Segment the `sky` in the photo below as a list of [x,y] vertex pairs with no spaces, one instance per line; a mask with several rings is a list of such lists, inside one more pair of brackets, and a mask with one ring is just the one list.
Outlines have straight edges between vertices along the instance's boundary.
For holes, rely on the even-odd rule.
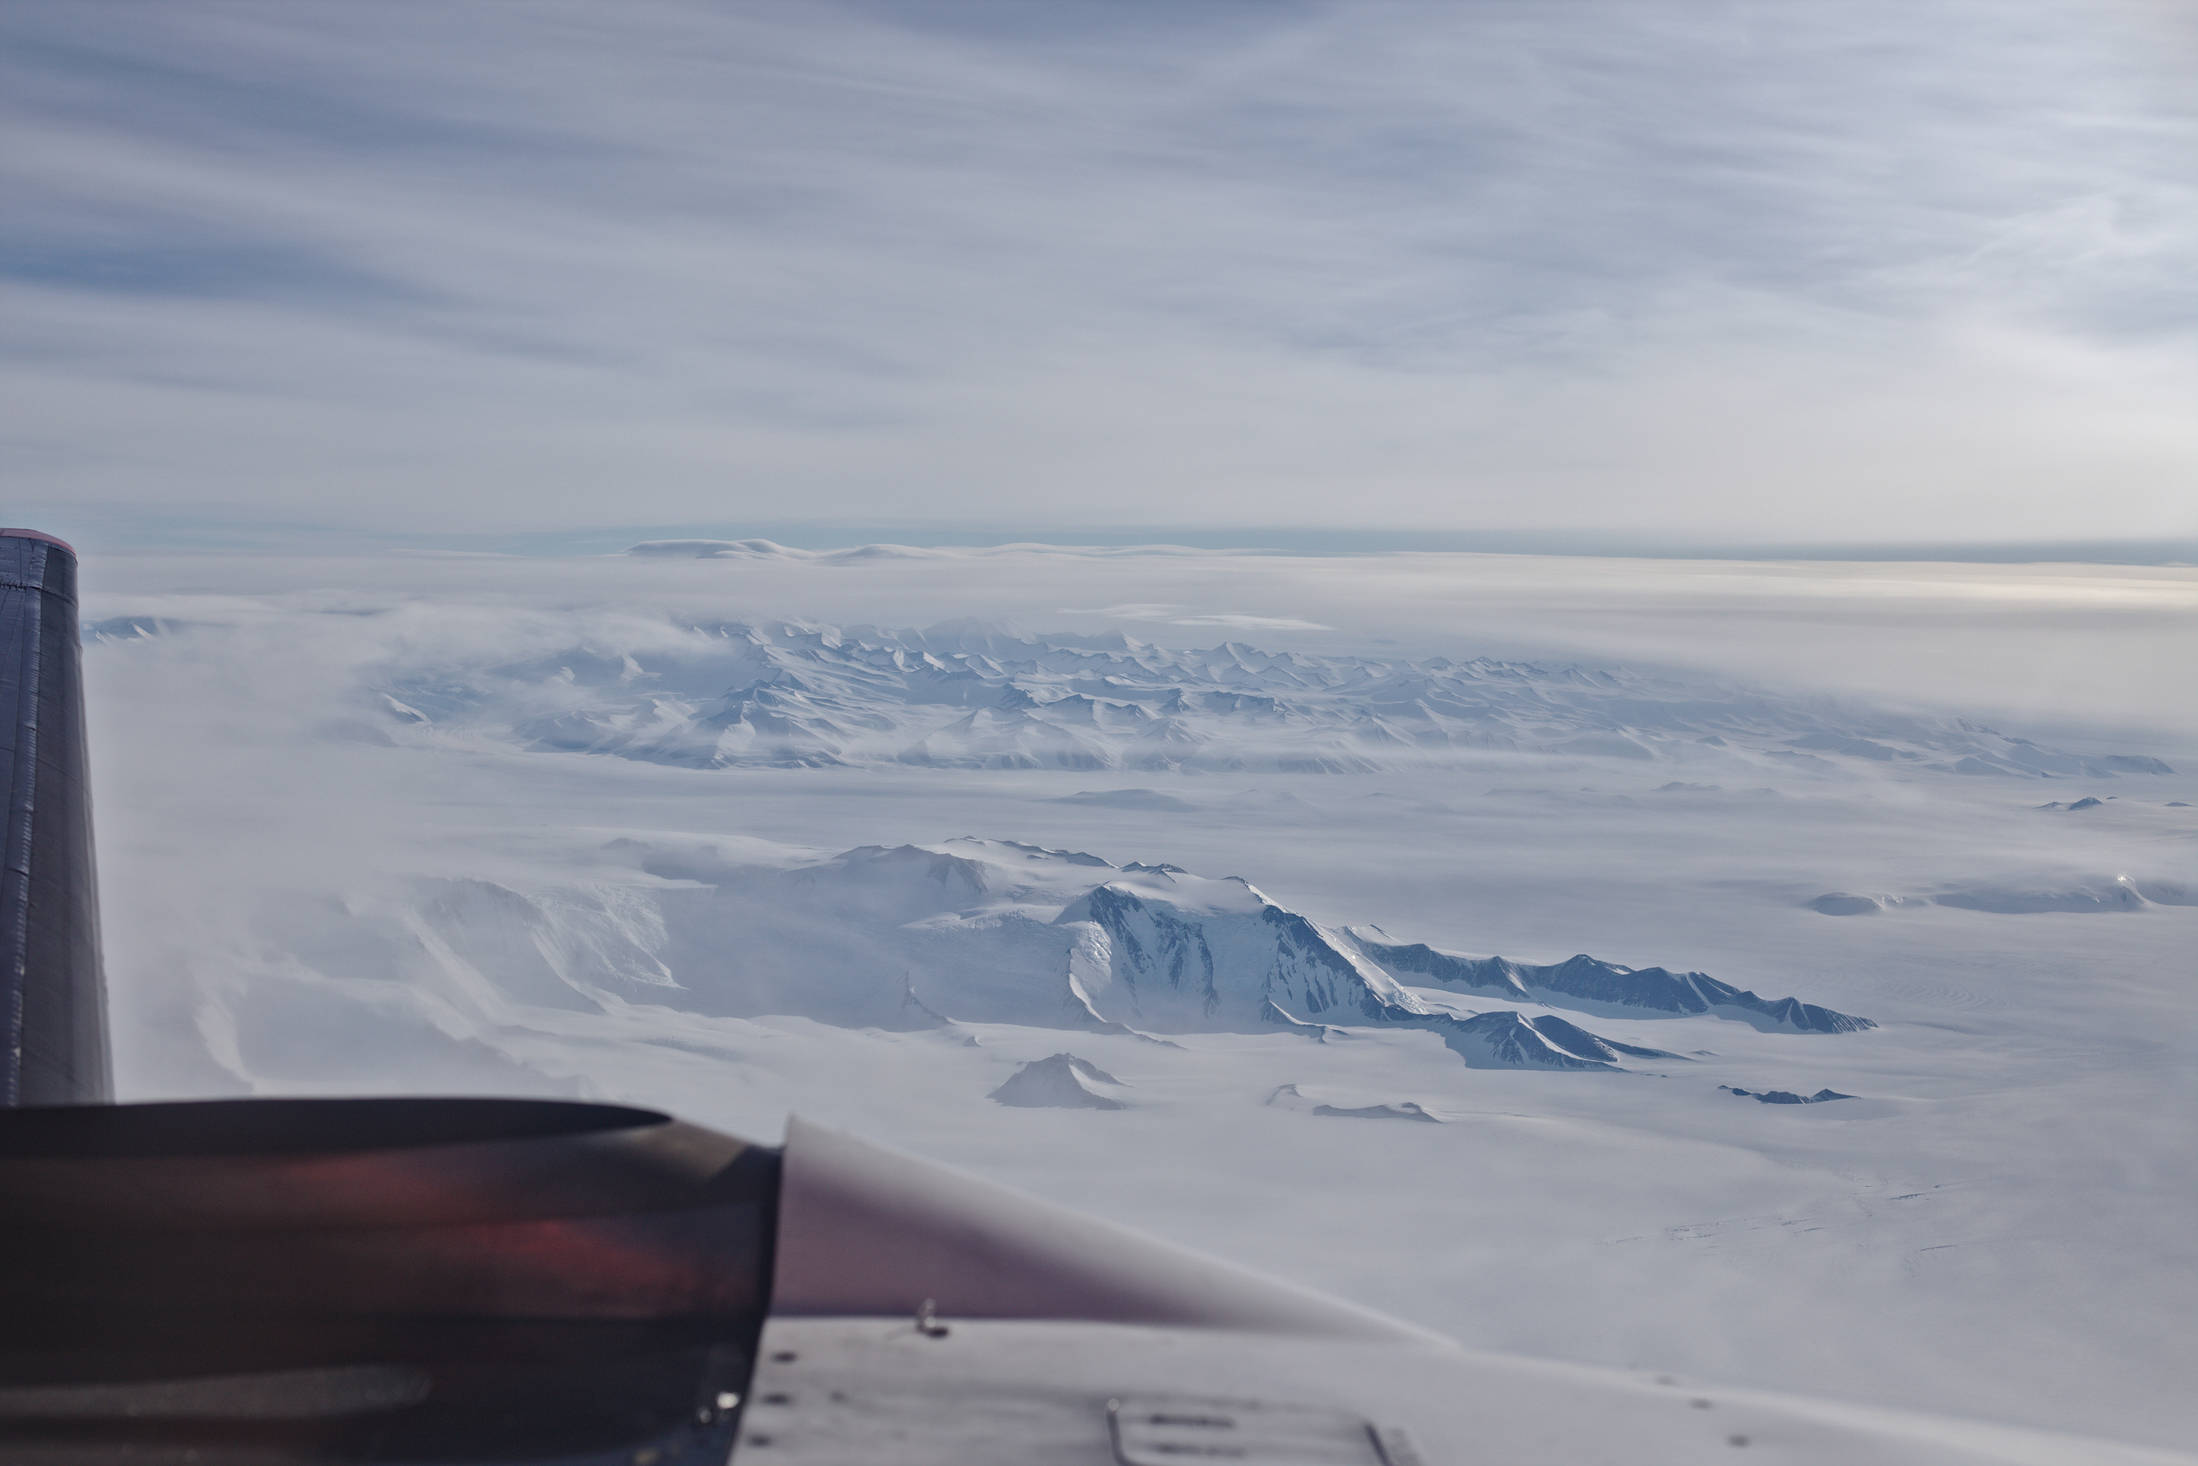
[[273,526],[333,536],[544,536],[607,527],[894,526],[915,535],[1204,533],[1220,540],[1414,533],[1790,544],[2195,538],[2198,521],[2198,18],[2166,0],[1866,0],[1813,8],[1676,0],[1134,4],[246,3],[0,4],[0,454],[14,519],[98,544],[230,542]]

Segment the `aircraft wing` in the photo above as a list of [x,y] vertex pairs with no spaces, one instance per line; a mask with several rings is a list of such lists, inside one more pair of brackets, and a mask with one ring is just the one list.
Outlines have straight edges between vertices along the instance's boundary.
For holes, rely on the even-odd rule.
[[1481,1463],[2027,1463],[2190,1461],[2161,1452],[1462,1350],[1421,1330],[797,1120],[780,1148],[755,1147],[645,1110],[540,1101],[316,1099],[24,1108],[0,1116],[0,1461],[45,1463],[517,1462],[636,1466],[713,1462],[904,1466],[1477,1466]]

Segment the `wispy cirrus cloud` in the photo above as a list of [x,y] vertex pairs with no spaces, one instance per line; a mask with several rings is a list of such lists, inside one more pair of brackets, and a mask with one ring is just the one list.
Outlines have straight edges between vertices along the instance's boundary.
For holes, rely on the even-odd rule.
[[1493,526],[1836,539],[2190,533],[2198,392],[2198,115],[2169,13],[2049,0],[1779,10],[1670,3],[1116,7],[579,5],[392,7],[319,3],[6,8],[0,90],[5,438],[22,503],[89,531],[143,514],[445,529],[848,518],[934,523]]

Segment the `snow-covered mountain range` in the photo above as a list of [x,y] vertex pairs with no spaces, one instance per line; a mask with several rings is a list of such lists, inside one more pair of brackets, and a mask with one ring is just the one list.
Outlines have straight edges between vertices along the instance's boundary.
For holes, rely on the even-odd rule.
[[2153,757],[2062,752],[1958,718],[1914,716],[1634,670],[1448,657],[1414,660],[1272,652],[1234,641],[1198,650],[1169,649],[1119,635],[1022,637],[966,622],[916,631],[772,621],[681,624],[623,646],[600,635],[525,658],[382,666],[371,678],[378,711],[391,725],[483,732],[535,749],[594,753],[689,767],[820,767],[892,763],[945,768],[1346,772],[1398,767],[1464,750],[1500,750],[1794,770],[1907,765],[1963,773],[2087,776],[2168,771]]
[[1621,1018],[1727,1017],[1769,1032],[1832,1034],[1872,1028],[1870,1021],[1790,998],[1769,1000],[1701,974],[1630,968],[1582,956],[1548,966],[1458,956],[1323,925],[1274,902],[1246,881],[1003,841],[959,839],[932,846],[864,847],[796,866],[754,864],[704,843],[619,841],[612,854],[637,870],[636,883],[527,894],[482,880],[438,881],[419,899],[384,918],[376,955],[339,955],[339,966],[378,974],[426,961],[458,988],[535,1005],[593,1007],[641,1002],[731,1018],[787,1014],[847,1028],[916,1029],[969,1021],[1133,1035],[1292,1031],[1320,1039],[1363,1027],[1433,1032],[1469,1067],[1591,1070],[1678,1056],[1599,1035],[1550,1009]]

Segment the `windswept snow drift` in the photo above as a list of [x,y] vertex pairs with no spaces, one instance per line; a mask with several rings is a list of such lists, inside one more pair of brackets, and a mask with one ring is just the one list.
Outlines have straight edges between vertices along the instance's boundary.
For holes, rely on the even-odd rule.
[[1807,904],[1809,908],[1823,915],[1838,916],[1873,915],[1889,910],[1923,903],[1910,898],[1886,894],[1880,895],[1864,895],[1845,892],[1828,892],[1811,899]]
[[2088,914],[2140,911],[2148,904],[2145,894],[2127,876],[2053,886],[2006,883],[1979,884],[1940,892],[1930,898],[1939,906],[1999,914],[2033,914],[2054,912]]
[[1196,805],[1179,797],[1148,788],[1123,788],[1108,790],[1084,790],[1056,799],[1055,803],[1130,810],[1151,813],[1187,813],[1196,811]]
[[1974,882],[1944,888],[1929,896],[1865,896],[1836,891],[1815,897],[1806,905],[1821,914],[1837,916],[1869,915],[1892,909],[1935,906],[2000,915],[2137,913],[2154,906],[2198,906],[2198,887],[2179,880],[2159,877],[2112,876],[2062,877]]

